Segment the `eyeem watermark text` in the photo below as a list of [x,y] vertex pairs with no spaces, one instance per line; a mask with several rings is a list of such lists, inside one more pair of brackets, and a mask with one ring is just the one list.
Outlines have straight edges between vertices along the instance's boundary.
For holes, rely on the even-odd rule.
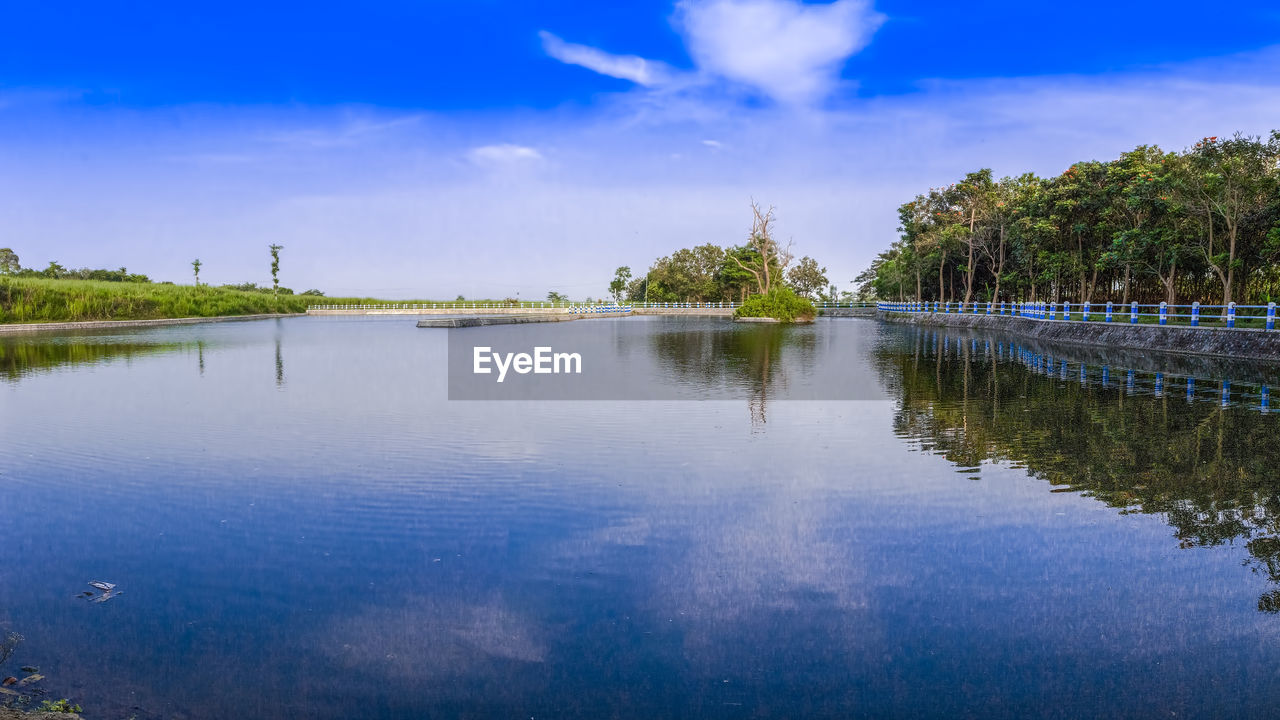
[[476,346],[473,350],[473,374],[490,374],[497,370],[497,382],[503,382],[508,371],[513,370],[519,374],[560,374],[564,373],[581,374],[582,360],[580,353],[555,353],[550,346],[540,346],[533,348],[533,353],[497,353],[487,346]]

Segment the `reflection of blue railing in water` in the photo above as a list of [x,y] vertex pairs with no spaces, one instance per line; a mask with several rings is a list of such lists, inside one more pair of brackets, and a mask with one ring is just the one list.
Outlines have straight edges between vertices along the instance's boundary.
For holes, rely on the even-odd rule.
[[1188,402],[1211,401],[1225,407],[1252,408],[1266,415],[1270,410],[1270,385],[1258,383],[1234,383],[1229,379],[1209,380],[1202,390],[1197,383],[1205,379],[1189,375],[1125,368],[1113,368],[1106,364],[1100,365],[1068,360],[1039,351],[1019,343],[977,338],[959,339],[933,332],[931,339],[934,351],[945,357],[954,351],[958,357],[967,344],[970,354],[1008,362],[1017,362],[1036,374],[1064,381],[1078,382],[1082,387],[1098,387],[1104,389],[1123,389],[1126,395],[1148,395],[1160,398],[1181,395]]
[[932,302],[880,302],[875,306],[879,311],[899,313],[929,313],[1006,316],[1049,321],[1113,323],[1118,317],[1130,324],[1156,323],[1162,326],[1249,328],[1275,330],[1276,318],[1276,302],[1265,305],[1202,305],[1198,302],[1190,305],[1170,305],[1163,302],[1157,305],[1100,303],[990,302]]

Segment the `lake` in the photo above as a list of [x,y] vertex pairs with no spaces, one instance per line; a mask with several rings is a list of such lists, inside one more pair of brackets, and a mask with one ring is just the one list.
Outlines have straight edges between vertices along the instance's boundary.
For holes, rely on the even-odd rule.
[[[413,317],[309,317],[0,340],[0,540],[0,633],[23,636],[0,675],[37,665],[50,696],[74,698],[91,718],[329,718],[1268,717],[1280,699],[1280,432],[1267,404],[1273,368],[1030,345],[1014,337],[888,325],[865,319],[822,319],[808,327],[739,326],[722,320],[643,317],[445,331],[415,328]],[[462,388],[450,351],[481,340],[582,350],[584,372],[510,390]],[[93,579],[118,585],[109,602],[89,602]],[[489,399],[449,400],[472,391]]]

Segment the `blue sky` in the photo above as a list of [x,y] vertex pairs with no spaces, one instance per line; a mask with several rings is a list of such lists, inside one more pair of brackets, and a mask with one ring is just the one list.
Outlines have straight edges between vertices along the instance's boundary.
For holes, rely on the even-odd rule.
[[1143,141],[1177,149],[1200,137],[1280,128],[1280,9],[1261,3],[1072,3],[1069,10],[1042,3],[795,2],[791,0],[691,0],[637,3],[473,2],[274,5],[226,3],[195,10],[171,3],[89,4],[12,3],[0,10],[0,246],[12,246],[27,265],[124,265],[163,279],[183,280],[191,257],[201,256],[210,282],[265,281],[267,243],[285,244],[282,280],[291,287],[390,296],[601,294],[616,264],[646,267],[655,257],[694,242],[737,243],[747,230],[750,198],[778,206],[779,229],[844,285],[894,236],[895,207],[916,192],[976,168],[1053,173],[1079,159],[1112,156]]

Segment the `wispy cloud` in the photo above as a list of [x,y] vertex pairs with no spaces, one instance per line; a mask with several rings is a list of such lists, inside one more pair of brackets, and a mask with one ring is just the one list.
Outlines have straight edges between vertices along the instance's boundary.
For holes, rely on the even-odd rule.
[[779,101],[794,104],[808,104],[823,98],[835,87],[842,64],[855,53],[866,46],[886,17],[874,10],[869,0],[843,0],[823,5],[814,5],[788,0],[684,0],[677,5],[676,21],[700,70],[752,87]]
[[670,67],[663,63],[632,55],[616,55],[588,46],[570,43],[547,31],[541,31],[540,35],[544,49],[548,55],[564,63],[578,65],[604,75],[630,81],[648,87],[660,85],[670,80],[675,75]]
[[499,144],[473,148],[468,154],[469,158],[474,162],[482,164],[498,164],[526,162],[541,160],[543,156],[536,149],[513,144]]
[[395,131],[400,131],[420,123],[423,118],[420,114],[386,118],[349,117],[338,123],[324,127],[298,128],[283,132],[274,133],[265,138],[269,141],[280,144],[316,148],[331,148],[352,146],[390,135]]
[[793,0],[681,0],[672,19],[697,66],[694,72],[679,72],[661,62],[636,56],[619,56],[588,46],[567,43],[549,32],[541,32],[544,49],[553,58],[609,76],[628,80],[649,88],[704,88],[726,81],[788,105],[810,105],[825,99],[837,85],[842,64],[869,42],[886,17],[873,9],[870,0],[841,0],[825,5],[812,5]]
[[181,155],[173,155],[168,158],[177,163],[188,163],[201,166],[237,165],[251,163],[261,160],[259,156],[243,153],[226,153],[203,152]]

